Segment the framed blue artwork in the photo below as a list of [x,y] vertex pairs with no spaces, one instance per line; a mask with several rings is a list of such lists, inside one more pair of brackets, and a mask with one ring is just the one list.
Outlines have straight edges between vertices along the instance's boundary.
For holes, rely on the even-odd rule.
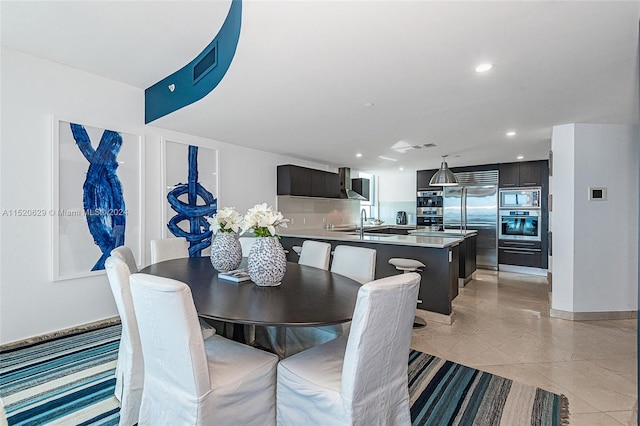
[[104,273],[104,263],[113,248],[124,245],[131,248],[138,262],[143,258],[142,198],[144,173],[142,167],[143,149],[141,136],[110,128],[91,125],[77,121],[54,119],[52,199],[52,209],[48,212],[52,219],[53,239],[52,280],[70,279]]
[[165,140],[163,140],[163,171],[164,175],[163,198],[164,207],[163,224],[163,237],[185,237],[189,244],[189,256],[194,257],[201,256],[210,245],[212,235],[205,217],[214,215],[217,211],[218,185],[218,150],[210,148]]

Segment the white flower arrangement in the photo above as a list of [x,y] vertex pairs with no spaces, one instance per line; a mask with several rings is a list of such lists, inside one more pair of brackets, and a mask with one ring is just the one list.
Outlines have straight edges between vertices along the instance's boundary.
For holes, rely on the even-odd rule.
[[246,230],[252,230],[257,237],[261,237],[276,236],[276,227],[278,226],[286,228],[289,221],[279,212],[274,211],[272,207],[267,208],[267,203],[258,204],[251,208],[244,217],[242,228]]
[[206,220],[210,223],[212,231],[215,233],[219,232],[217,231],[231,233],[229,232],[239,233],[241,229],[244,229],[242,225],[243,223],[243,218],[241,214],[236,211],[234,207],[225,207],[217,211],[218,212],[212,217],[206,217]]

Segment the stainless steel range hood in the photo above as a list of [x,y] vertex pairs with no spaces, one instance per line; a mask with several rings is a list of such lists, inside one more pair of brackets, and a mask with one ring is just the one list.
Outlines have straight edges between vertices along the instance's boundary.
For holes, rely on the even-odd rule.
[[344,199],[365,200],[367,199],[356,192],[352,190],[352,186],[350,174],[350,168],[345,167],[337,169],[339,173],[340,179],[340,198]]

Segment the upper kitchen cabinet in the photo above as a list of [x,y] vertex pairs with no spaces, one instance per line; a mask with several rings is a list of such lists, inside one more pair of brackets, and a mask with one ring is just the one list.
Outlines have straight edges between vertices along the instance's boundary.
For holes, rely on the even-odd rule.
[[432,170],[417,170],[417,190],[421,190],[433,188],[429,184],[431,177],[437,172],[437,168]]
[[335,198],[339,198],[339,185],[340,179],[338,174],[320,170],[293,165],[281,165],[277,167],[277,195],[307,196],[312,197]]
[[352,190],[361,195],[368,201],[370,200],[370,180],[366,178],[353,178],[352,181]]
[[503,163],[499,165],[499,187],[525,187],[542,186],[546,179],[548,174],[548,160],[541,160],[539,161],[507,163]]
[[329,198],[340,198],[340,175],[336,173],[327,172],[323,172],[324,174],[324,197]]

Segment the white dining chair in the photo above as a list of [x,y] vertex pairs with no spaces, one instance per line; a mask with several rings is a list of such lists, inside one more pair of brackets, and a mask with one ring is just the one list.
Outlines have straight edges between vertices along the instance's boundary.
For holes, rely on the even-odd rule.
[[186,238],[180,237],[178,238],[171,238],[155,239],[150,241],[151,255],[151,264],[173,259],[190,257],[188,250],[189,246]]
[[138,269],[137,262],[130,247],[124,245],[115,248],[110,252],[110,256],[114,256],[119,258],[126,263],[129,268],[130,273],[137,273]]
[[[331,272],[346,276],[362,284],[370,282],[375,279],[377,250],[367,248],[344,245],[337,245],[334,251],[331,266]],[[348,333],[351,323],[346,323],[333,326],[326,326],[318,327],[322,332],[329,333],[331,339],[346,333]]]
[[275,385],[277,356],[216,335],[203,339],[198,327],[197,315],[190,288],[180,281],[138,273],[130,277],[133,301],[137,315],[143,354],[145,358],[145,380],[139,419],[140,426],[151,425],[274,425],[276,421],[275,412]]
[[331,272],[341,274],[353,279],[363,284],[372,281],[375,277],[376,255],[376,250],[367,248],[344,245],[339,245],[335,247],[331,268]]
[[310,240],[305,240],[303,243],[298,262],[299,264],[318,268],[328,270],[330,262],[331,244],[328,243]]
[[279,425],[410,425],[407,361],[410,350],[414,307],[417,299],[420,276],[414,273],[391,276],[367,283],[360,288],[354,312],[350,334],[281,360],[278,367],[277,388],[277,416]]
[[144,365],[136,317],[129,284],[130,268],[117,254],[126,250],[120,250],[115,253],[111,251],[111,256],[105,260],[105,269],[121,321],[122,327],[116,371],[116,382],[114,394],[120,402],[120,413],[119,426],[130,426],[138,423],[138,416],[142,395],[144,375]]
[[[116,380],[114,395],[121,403],[120,418],[120,426],[128,426],[137,423],[144,378],[142,353],[136,317],[131,296],[129,279],[132,267],[136,268],[133,272],[137,271],[135,259],[129,247],[121,246],[112,250],[109,257],[105,262],[105,268],[110,286],[122,324],[122,329],[115,374]],[[204,339],[217,333],[215,327],[200,319],[201,332]],[[129,262],[124,261],[129,258]]]
[[[346,276],[362,284],[375,280],[376,250],[366,248],[343,245],[338,245],[335,249],[331,266],[331,272]],[[349,332],[351,322],[326,326],[292,327],[287,328],[286,333],[284,353],[289,356],[312,347],[329,341]],[[277,344],[272,333],[270,333],[270,343],[272,347]],[[327,243],[328,248],[330,252],[330,244]],[[304,247],[302,252],[304,256]]]
[[0,398],[0,426],[7,426],[8,424],[3,401],[1,397]]

